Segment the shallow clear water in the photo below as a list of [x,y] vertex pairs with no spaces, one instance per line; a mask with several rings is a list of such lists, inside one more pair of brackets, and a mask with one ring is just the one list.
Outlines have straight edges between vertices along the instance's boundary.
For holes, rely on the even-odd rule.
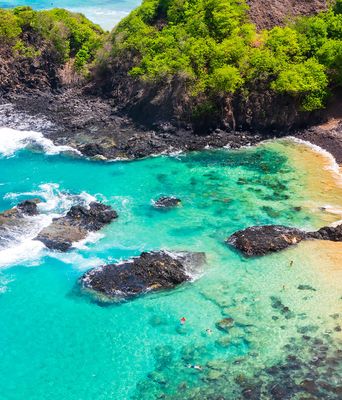
[[[238,381],[285,359],[289,351],[283,347],[296,342],[304,359],[308,348],[303,342],[302,333],[308,331],[316,338],[328,339],[331,352],[340,344],[340,334],[334,330],[342,320],[334,314],[341,312],[341,272],[338,267],[342,254],[339,243],[328,252],[320,242],[302,244],[285,252],[257,259],[245,259],[224,244],[224,239],[237,230],[253,225],[278,223],[312,229],[338,219],[342,197],[328,160],[305,146],[288,141],[268,143],[251,149],[207,151],[174,157],[159,157],[133,162],[94,162],[61,154],[49,155],[23,148],[22,142],[8,139],[15,132],[0,130],[0,172],[0,210],[8,209],[24,199],[39,196],[44,202],[41,208],[47,219],[36,221],[38,225],[67,210],[73,203],[97,198],[117,210],[119,219],[67,254],[50,252],[31,239],[34,235],[21,236],[14,247],[0,249],[0,305],[1,315],[0,338],[0,400],[83,399],[209,399],[213,393],[225,395],[227,399],[238,399]],[[103,306],[78,292],[77,279],[89,268],[139,254],[142,250],[156,249],[206,251],[208,264],[194,276],[194,281],[171,291],[152,294],[119,305]],[[161,195],[174,195],[182,199],[182,207],[167,211],[155,210],[150,201]],[[226,315],[238,321],[228,335],[214,326]],[[277,299],[289,307],[290,313],[281,313],[276,306]],[[322,164],[309,174],[307,169],[314,159]],[[311,286],[316,291],[298,291],[299,284]],[[202,371],[188,368],[188,363],[204,366]],[[184,326],[179,323],[181,317],[188,319]],[[328,211],[319,208],[329,205]]]
[[92,21],[98,24],[107,30],[111,30],[115,25],[133,9],[140,4],[140,0],[78,0],[74,1],[64,0],[0,0],[0,8],[12,8],[17,6],[28,5],[37,10],[55,8],[64,8],[71,11],[83,13],[85,15]]

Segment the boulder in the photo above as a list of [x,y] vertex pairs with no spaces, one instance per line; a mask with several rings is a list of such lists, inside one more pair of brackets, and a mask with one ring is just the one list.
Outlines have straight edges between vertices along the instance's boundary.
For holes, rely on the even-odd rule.
[[87,207],[78,205],[72,207],[66,215],[62,217],[53,219],[52,223],[41,231],[35,239],[42,242],[50,249],[62,251],[66,251],[71,248],[73,243],[84,239],[90,232],[94,232],[99,230],[118,216],[116,212],[110,207],[97,202],[93,202]]
[[191,272],[193,268],[197,268],[205,262],[205,254],[184,252],[173,254],[163,251],[156,251],[154,252],[144,252],[139,256],[120,263],[105,265],[86,272],[80,280],[82,288],[96,293],[101,297],[116,300],[131,298],[146,292],[172,288],[191,279]]
[[226,241],[226,243],[234,247],[247,256],[258,256],[267,254],[272,252],[276,252],[287,248],[304,240],[316,239],[321,240],[328,240],[337,242],[342,241],[342,224],[336,226],[324,227],[314,232],[307,232],[294,228],[278,225],[254,226],[237,232],[230,236]]
[[168,197],[167,196],[163,196],[153,202],[154,207],[159,208],[169,208],[178,206],[181,202],[182,201],[178,198],[172,196]]

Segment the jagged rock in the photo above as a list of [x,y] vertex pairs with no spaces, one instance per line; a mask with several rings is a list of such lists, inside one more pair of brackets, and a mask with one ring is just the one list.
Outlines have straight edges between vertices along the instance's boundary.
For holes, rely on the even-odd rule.
[[38,214],[37,204],[41,201],[38,199],[34,199],[30,200],[26,200],[20,203],[15,207],[0,213],[0,227],[5,227],[5,225],[14,225],[18,222],[17,220],[22,218],[25,216],[33,216]]
[[171,196],[169,197],[165,196],[160,197],[160,198],[153,202],[154,207],[159,208],[169,208],[178,206],[181,202],[182,201],[178,198]]
[[40,202],[40,199],[29,199],[31,200],[26,200],[18,204],[16,208],[17,208],[18,211],[25,215],[31,216],[38,215],[39,213],[37,206]]
[[73,243],[83,239],[91,232],[97,231],[117,217],[117,213],[109,206],[104,205],[100,203],[92,202],[88,208],[80,205],[71,207],[70,211],[63,217],[55,218],[50,225],[42,230],[35,239],[42,242],[50,249],[65,251],[71,247]]
[[296,244],[304,240],[317,239],[321,240],[342,241],[342,224],[335,227],[324,227],[315,232],[307,232],[294,228],[287,227],[279,225],[255,226],[237,232],[230,236],[226,241],[227,244],[231,245],[239,250],[246,256],[257,256],[279,251]]
[[84,289],[89,290],[110,299],[121,299],[130,298],[146,292],[172,288],[182,283],[191,279],[191,268],[197,268],[205,262],[205,253],[192,253],[184,252],[175,254],[171,254],[163,251],[155,252],[143,252],[139,257],[135,257],[121,263],[107,265],[87,271],[80,280],[81,285]]

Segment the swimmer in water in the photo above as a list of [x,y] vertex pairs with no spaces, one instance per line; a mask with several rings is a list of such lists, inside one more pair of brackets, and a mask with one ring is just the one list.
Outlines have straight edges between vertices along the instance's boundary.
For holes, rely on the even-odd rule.
[[190,364],[186,367],[193,369],[199,370],[203,370],[202,366],[198,365],[192,365]]

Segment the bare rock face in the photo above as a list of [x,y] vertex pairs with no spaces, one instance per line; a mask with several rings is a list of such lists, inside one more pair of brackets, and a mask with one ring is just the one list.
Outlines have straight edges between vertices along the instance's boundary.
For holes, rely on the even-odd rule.
[[277,25],[281,25],[297,16],[307,16],[316,14],[327,9],[329,1],[325,0],[248,0],[247,2],[250,7],[249,13],[251,21],[260,29],[268,29]]
[[73,242],[77,242],[85,238],[89,232],[97,231],[117,217],[117,214],[111,207],[95,202],[90,203],[89,208],[82,206],[73,206],[70,210],[64,217],[56,218],[53,221],[50,225],[42,230],[35,239],[40,241],[46,245],[50,249],[62,251],[67,251],[71,247]]
[[265,255],[272,252],[276,252],[285,249],[302,241],[312,239],[336,241],[337,242],[342,241],[342,224],[335,227],[324,227],[315,232],[307,232],[294,228],[279,225],[259,226],[250,227],[244,230],[239,231],[230,236],[226,241],[226,243],[234,247],[247,256],[256,256]]
[[135,257],[121,263],[107,265],[87,271],[80,280],[82,288],[97,294],[102,298],[113,299],[125,299],[134,297],[147,292],[172,288],[191,279],[190,270],[198,267],[205,262],[205,253],[190,253],[186,252],[178,253],[174,255],[163,251],[156,252],[143,252],[139,257]]

